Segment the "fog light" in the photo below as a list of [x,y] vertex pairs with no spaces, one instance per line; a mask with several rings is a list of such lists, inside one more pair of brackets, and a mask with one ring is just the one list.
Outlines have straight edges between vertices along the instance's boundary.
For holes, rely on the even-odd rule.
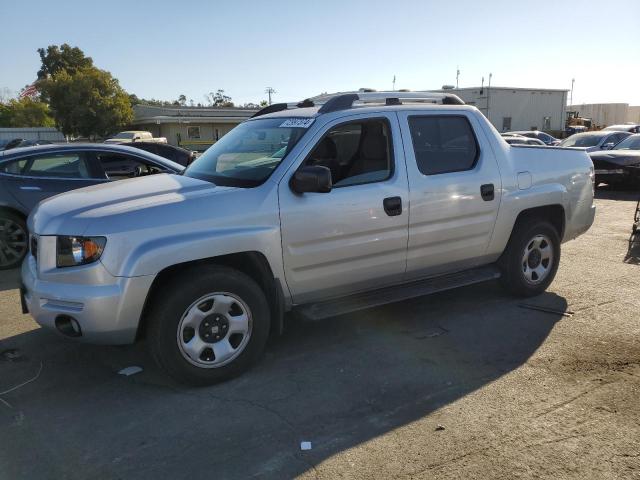
[[76,319],[70,316],[66,315],[58,315],[55,320],[55,325],[58,330],[59,331],[66,336],[73,337],[78,337],[82,336],[82,331],[80,325]]

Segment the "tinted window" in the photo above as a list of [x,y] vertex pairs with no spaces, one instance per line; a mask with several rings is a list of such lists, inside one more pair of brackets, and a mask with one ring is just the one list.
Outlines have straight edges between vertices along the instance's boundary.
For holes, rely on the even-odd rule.
[[105,174],[108,179],[116,180],[148,175],[161,172],[162,169],[151,164],[146,163],[141,160],[131,156],[115,153],[97,153],[96,156]]
[[389,127],[385,120],[377,119],[339,125],[330,129],[318,143],[307,159],[304,165],[324,166],[330,169],[334,187],[341,187],[387,180],[392,175],[391,144]]
[[22,169],[22,174],[27,176],[40,177],[67,178],[91,178],[84,153],[80,152],[66,152],[68,153],[48,154],[42,155],[26,159],[26,163]]
[[429,116],[421,117],[415,116],[409,118],[409,124],[417,166],[421,173],[428,175],[468,170],[474,166],[478,153],[478,149],[472,129],[466,117],[454,116]]
[[0,172],[12,174],[17,175],[22,174],[27,161],[23,159],[24,160],[11,161],[0,165]]

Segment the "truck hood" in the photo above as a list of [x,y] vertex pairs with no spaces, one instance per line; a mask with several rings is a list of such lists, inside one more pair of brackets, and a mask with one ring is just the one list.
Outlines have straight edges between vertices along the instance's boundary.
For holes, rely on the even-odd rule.
[[38,205],[29,217],[29,230],[40,235],[101,235],[135,229],[170,221],[180,216],[180,210],[194,210],[193,204],[220,193],[234,191],[239,189],[228,187],[220,187],[206,181],[178,175],[166,174],[159,174],[144,177],[107,183],[75,190],[49,198]]

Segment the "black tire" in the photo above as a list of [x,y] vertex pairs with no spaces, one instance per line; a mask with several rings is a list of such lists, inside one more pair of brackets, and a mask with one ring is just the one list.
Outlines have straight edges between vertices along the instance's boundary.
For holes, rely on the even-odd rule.
[[[230,379],[244,372],[259,359],[267,342],[270,329],[270,308],[264,293],[254,280],[243,273],[231,268],[213,265],[190,268],[160,286],[151,299],[151,305],[146,314],[146,326],[148,348],[157,365],[178,382],[198,386],[209,385]],[[226,292],[234,295],[243,301],[248,308],[252,326],[248,341],[239,355],[226,364],[211,368],[193,365],[184,357],[178,342],[177,336],[181,320],[187,310],[199,299],[214,292]]]
[[[505,289],[516,296],[527,297],[538,295],[544,292],[554,279],[559,264],[561,251],[559,234],[553,225],[548,221],[534,217],[530,217],[521,220],[516,225],[509,241],[507,248],[499,262],[502,270],[501,281]],[[523,259],[525,248],[531,245],[530,241],[539,236],[549,238],[550,247],[553,253],[547,273],[538,283],[533,284],[525,277],[525,266]]]
[[[12,212],[0,210],[0,270],[6,270],[18,267],[22,262],[28,251],[28,240],[29,238],[27,226],[24,218]],[[9,242],[19,241],[24,242],[24,246],[21,245],[21,252],[17,257],[13,252],[15,249],[15,243],[9,245]],[[4,230],[6,225],[11,225],[12,227],[10,239]],[[16,226],[19,230],[15,230]]]

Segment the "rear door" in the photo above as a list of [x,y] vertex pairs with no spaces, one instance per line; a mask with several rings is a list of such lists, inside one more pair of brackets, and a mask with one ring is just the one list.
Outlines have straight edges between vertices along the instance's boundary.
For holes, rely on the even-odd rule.
[[96,177],[90,166],[86,151],[75,151],[51,152],[28,156],[8,163],[4,168],[5,182],[10,192],[27,211],[31,210],[41,201],[54,195],[75,189],[99,183],[100,179]]
[[430,114],[418,110],[399,112],[409,183],[410,212],[407,263],[407,277],[421,277],[469,268],[484,263],[484,257],[494,228],[501,196],[501,180],[495,155],[477,119],[468,112],[458,112]]

